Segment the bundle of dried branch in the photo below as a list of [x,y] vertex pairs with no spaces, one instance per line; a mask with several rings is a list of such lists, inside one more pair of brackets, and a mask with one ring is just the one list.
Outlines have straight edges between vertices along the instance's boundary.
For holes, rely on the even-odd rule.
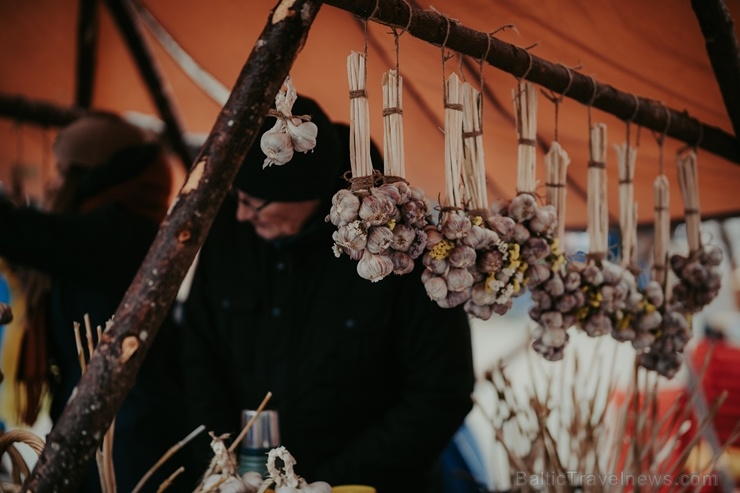
[[689,455],[713,419],[724,397],[715,400],[704,417],[693,416],[694,405],[701,396],[700,387],[681,390],[669,406],[659,399],[666,389],[666,380],[638,365],[636,360],[628,375],[616,366],[617,352],[629,349],[608,339],[597,339],[594,351],[586,355],[567,350],[565,359],[555,367],[527,353],[529,375],[513,374],[503,363],[485,373],[485,383],[492,388],[493,403],[475,401],[494,432],[494,445],[504,448],[509,467],[511,491],[584,492],[595,493],[637,490],[637,480],[655,480],[643,486],[642,491],[683,492],[696,487],[696,482],[690,483],[685,476],[701,471],[706,474],[703,478],[705,485],[718,480],[708,474],[725,448],[740,436],[740,422],[723,446],[698,470],[692,470],[688,463]]

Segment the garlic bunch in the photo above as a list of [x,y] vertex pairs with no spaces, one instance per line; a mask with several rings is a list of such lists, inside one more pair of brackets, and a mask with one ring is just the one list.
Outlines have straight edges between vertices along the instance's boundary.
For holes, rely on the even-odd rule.
[[581,289],[585,296],[585,303],[578,313],[577,322],[578,326],[590,336],[595,337],[613,333],[617,320],[622,319],[628,311],[633,310],[635,305],[641,298],[634,275],[629,270],[607,260],[579,262],[570,262],[568,268],[579,273],[581,277]]
[[532,265],[528,270],[530,291],[533,304],[529,311],[530,317],[538,323],[532,346],[534,350],[550,361],[560,360],[564,355],[564,349],[569,337],[566,331],[577,322],[578,316],[587,301],[581,286],[581,274],[575,264],[565,264],[565,258],[559,247],[559,240],[553,239],[551,247],[551,254],[544,262]]
[[723,258],[722,250],[714,245],[705,245],[687,257],[677,254],[673,255],[670,259],[671,270],[678,276],[678,283],[673,286],[673,301],[681,305],[681,310],[687,313],[696,313],[712,301],[717,295],[721,285],[721,274],[719,267]]
[[524,275],[527,265],[522,259],[520,244],[513,241],[513,232],[516,225],[511,218],[495,215],[484,221],[482,216],[477,215],[472,218],[473,227],[464,242],[475,250],[476,259],[471,271],[475,279],[470,298],[466,303],[465,309],[468,314],[484,320],[489,319],[493,313],[503,315],[508,312],[513,303],[513,297],[523,292],[525,282]]
[[210,434],[212,438],[211,446],[214,456],[200,484],[196,490],[196,493],[209,491],[221,493],[248,493],[249,490],[247,486],[237,474],[237,461],[234,453],[228,450],[223,441],[230,435],[215,436],[211,431]]
[[314,149],[318,132],[318,127],[310,121],[310,116],[292,116],[292,108],[297,98],[297,93],[288,75],[282,88],[275,97],[276,112],[271,112],[269,116],[277,117],[277,120],[273,128],[263,134],[260,141],[261,148],[266,157],[263,168],[273,165],[284,165],[292,159],[294,152],[302,152],[306,153]]
[[[328,483],[320,481],[314,482],[309,484],[301,477],[294,472],[294,468],[296,461],[290,453],[283,446],[270,450],[268,455],[267,466],[268,472],[275,485],[275,493],[296,493],[300,492],[311,493],[331,493],[331,487]],[[276,465],[276,459],[281,459],[282,466]]]
[[691,336],[691,330],[685,315],[676,309],[668,309],[663,315],[660,327],[660,334],[648,348],[638,355],[638,363],[646,369],[655,371],[659,374],[670,379],[676,374],[683,361],[682,353]]
[[620,342],[629,341],[636,350],[641,351],[654,343],[659,332],[663,320],[664,300],[663,290],[660,284],[655,280],[651,280],[646,286],[642,293],[636,290],[631,293],[627,303],[626,309],[622,311],[616,319],[612,331],[612,336]]
[[557,217],[553,205],[539,206],[531,194],[521,193],[509,201],[495,204],[492,209],[493,214],[486,218],[485,224],[499,239],[491,245],[483,245],[477,249],[478,258],[476,265],[483,280],[474,286],[471,300],[466,306],[467,312],[480,318],[488,318],[492,312],[501,315],[507,314],[513,304],[513,298],[524,294],[528,285],[543,281],[549,276],[553,259],[552,236],[557,228]]
[[407,182],[400,180],[371,187],[363,191],[341,190],[333,196],[331,209],[325,220],[336,226],[338,230],[333,233],[333,250],[336,257],[346,254],[351,258],[358,261],[357,271],[360,276],[375,283],[392,273],[399,275],[410,273],[414,268],[414,260],[423,253],[427,240],[427,233],[423,230],[427,225],[427,205],[422,191],[408,186]]
[[470,297],[473,284],[475,280],[472,273],[476,258],[475,250],[464,243],[473,225],[468,217],[461,211],[443,211],[441,221],[437,226],[431,225],[427,226],[426,231],[427,238],[425,251],[422,257],[422,262],[425,268],[422,274],[422,281],[429,297],[443,308],[451,308],[465,303]]

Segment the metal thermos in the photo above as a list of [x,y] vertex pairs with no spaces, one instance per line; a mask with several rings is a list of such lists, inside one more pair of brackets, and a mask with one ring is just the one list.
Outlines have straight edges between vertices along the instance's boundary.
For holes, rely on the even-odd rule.
[[[238,473],[242,475],[251,471],[259,472],[263,478],[267,478],[267,470],[266,465],[269,451],[280,445],[278,414],[276,410],[263,410],[243,439],[240,448]],[[258,412],[254,410],[243,410],[242,415],[242,429]]]

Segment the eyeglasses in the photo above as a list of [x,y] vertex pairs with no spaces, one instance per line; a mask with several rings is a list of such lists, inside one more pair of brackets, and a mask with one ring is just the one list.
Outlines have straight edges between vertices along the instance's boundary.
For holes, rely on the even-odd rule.
[[238,203],[245,206],[250,209],[254,213],[259,213],[265,208],[273,202],[273,200],[265,200],[260,204],[256,206],[252,203],[252,199],[244,194],[239,194],[236,189],[232,188],[230,192],[236,199]]

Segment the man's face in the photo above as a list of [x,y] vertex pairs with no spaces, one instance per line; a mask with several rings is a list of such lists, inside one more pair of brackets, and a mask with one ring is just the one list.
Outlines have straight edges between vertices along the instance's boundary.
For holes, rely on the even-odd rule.
[[297,202],[275,202],[253,197],[241,191],[237,191],[238,204],[235,218],[240,222],[248,222],[253,225],[258,236],[266,240],[271,240],[295,235],[300,232],[307,220],[313,215],[320,203],[318,199],[314,200]]

